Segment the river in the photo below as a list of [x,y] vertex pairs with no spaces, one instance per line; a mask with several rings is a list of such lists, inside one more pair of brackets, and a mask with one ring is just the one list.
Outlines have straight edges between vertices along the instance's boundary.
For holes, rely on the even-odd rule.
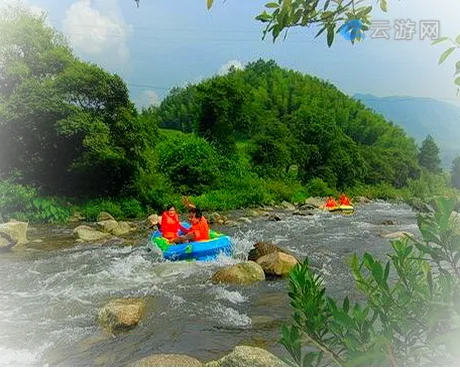
[[[341,216],[322,212],[311,216],[295,216],[288,212],[283,213],[283,220],[278,222],[268,221],[266,217],[254,218],[251,224],[219,228],[232,236],[235,249],[234,257],[224,257],[215,262],[164,262],[142,246],[80,245],[69,241],[70,226],[48,226],[45,230],[30,232],[29,239],[47,232],[46,237],[54,240],[28,246],[24,251],[0,254],[0,366],[57,366],[124,366],[149,355],[157,353],[187,354],[205,362],[219,358],[239,344],[245,344],[262,347],[280,356],[287,356],[284,348],[279,344],[280,326],[290,320],[291,310],[287,296],[287,280],[267,281],[248,286],[217,285],[210,282],[209,278],[219,267],[245,260],[253,243],[261,240],[272,241],[302,258],[309,256],[314,264],[321,270],[328,292],[340,300],[346,293],[354,295],[353,281],[345,261],[355,252],[362,255],[365,250],[382,258],[390,250],[389,241],[380,237],[381,233],[405,231],[418,235],[415,213],[406,205],[383,202],[375,202],[358,207],[354,216]],[[125,297],[140,297],[146,300],[146,312],[140,324],[128,332],[112,335],[103,332],[97,323],[97,312],[110,300]],[[395,220],[399,225],[381,225],[384,220]],[[147,243],[147,237],[140,242]]]

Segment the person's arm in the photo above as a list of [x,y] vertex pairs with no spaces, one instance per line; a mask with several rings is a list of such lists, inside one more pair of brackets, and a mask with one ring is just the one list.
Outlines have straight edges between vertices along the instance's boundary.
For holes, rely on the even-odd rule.
[[186,234],[188,233],[190,229],[187,228],[183,226],[179,223],[179,229],[183,232],[181,233]]
[[177,244],[182,243],[186,241],[195,239],[195,232],[193,231],[189,231],[187,234],[180,236],[170,241],[173,243]]
[[196,206],[190,202],[189,198],[185,196],[182,197],[182,202],[186,208],[190,209],[192,208],[196,208]]

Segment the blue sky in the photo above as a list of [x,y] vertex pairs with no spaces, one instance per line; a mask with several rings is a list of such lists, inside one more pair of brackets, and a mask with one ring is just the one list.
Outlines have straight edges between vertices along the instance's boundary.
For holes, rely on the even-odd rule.
[[[204,0],[141,0],[141,7],[137,9],[133,0],[23,0],[29,5],[43,9],[48,13],[50,23],[66,35],[79,56],[120,74],[128,84],[132,97],[138,105],[145,105],[162,99],[171,87],[197,82],[222,71],[230,64],[243,65],[258,58],[273,59],[282,67],[290,68],[328,80],[347,94],[370,93],[380,96],[401,95],[436,98],[460,104],[453,81],[455,57],[438,67],[438,58],[446,46],[432,46],[429,39],[419,40],[419,22],[426,20],[439,21],[442,35],[454,36],[460,33],[458,19],[460,0],[389,0],[389,13],[383,13],[377,9],[373,14],[373,20],[388,21],[392,28],[395,20],[408,19],[417,23],[416,32],[412,40],[394,40],[395,29],[390,29],[390,40],[366,38],[364,42],[353,45],[338,36],[332,48],[328,48],[324,36],[314,40],[315,29],[292,29],[286,41],[281,40],[274,44],[269,39],[262,41],[262,24],[253,19],[269,0],[216,0],[212,10],[208,11]],[[13,0],[0,0],[0,4],[9,2]]]

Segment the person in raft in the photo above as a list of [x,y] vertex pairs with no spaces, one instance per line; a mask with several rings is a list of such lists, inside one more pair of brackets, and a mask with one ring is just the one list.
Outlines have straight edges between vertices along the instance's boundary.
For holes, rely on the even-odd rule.
[[176,237],[176,238],[171,240],[171,243],[183,243],[189,241],[195,241],[210,240],[210,232],[209,227],[207,221],[203,215],[201,209],[197,208],[197,207],[193,205],[188,207],[190,208],[189,213],[189,218],[191,225],[190,229],[183,231],[184,235]]
[[343,193],[341,193],[339,200],[340,205],[350,206],[352,205],[350,199]]
[[179,236],[179,230],[181,230],[184,234],[187,230],[187,228],[183,227],[180,223],[179,217],[177,213],[174,205],[171,204],[166,207],[166,209],[160,217],[153,215],[149,217],[151,224],[150,228],[153,228],[153,226],[157,225],[163,237],[170,241],[171,240]]
[[325,208],[329,209],[337,207],[337,204],[335,200],[332,196],[329,196],[325,204]]

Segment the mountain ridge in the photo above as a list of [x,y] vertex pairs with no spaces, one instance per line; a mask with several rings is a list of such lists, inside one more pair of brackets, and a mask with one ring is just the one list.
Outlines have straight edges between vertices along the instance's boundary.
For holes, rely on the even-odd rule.
[[400,96],[394,96],[380,97],[370,94],[357,93],[352,97],[359,100],[366,106],[378,113],[382,115],[388,120],[402,127],[408,135],[414,138],[419,146],[424,138],[429,134],[433,136],[440,149],[440,156],[443,167],[450,167],[452,161],[456,155],[460,154],[460,107],[448,102],[426,97]]

